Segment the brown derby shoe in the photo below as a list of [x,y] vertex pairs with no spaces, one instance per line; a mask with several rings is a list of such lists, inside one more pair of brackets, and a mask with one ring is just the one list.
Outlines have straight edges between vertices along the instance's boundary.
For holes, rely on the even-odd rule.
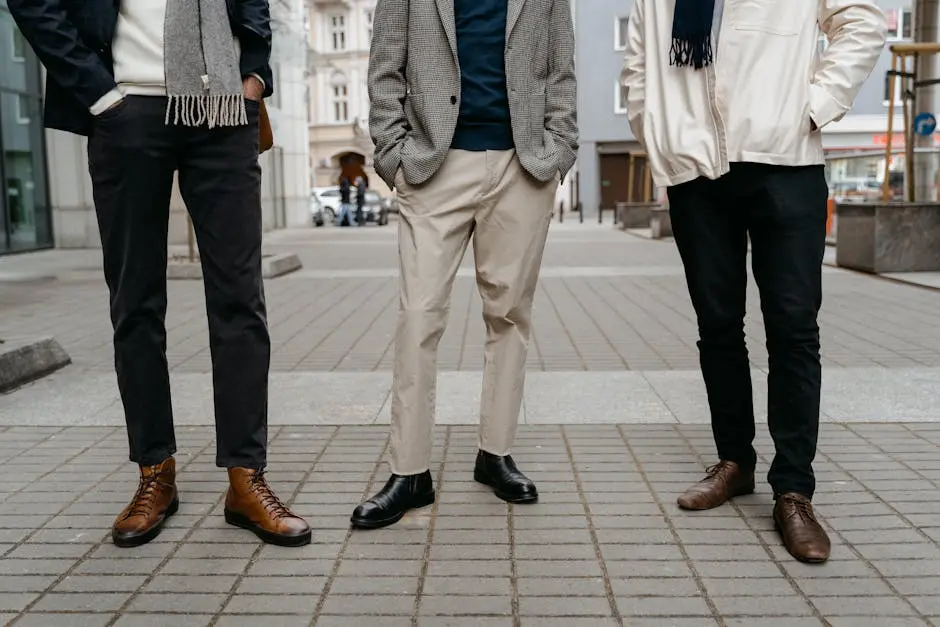
[[264,475],[264,471],[244,468],[229,468],[228,472],[230,484],[225,503],[225,519],[228,523],[251,531],[266,543],[280,546],[295,547],[309,544],[311,540],[311,529],[305,521],[291,512],[278,498],[270,488]]
[[808,563],[824,563],[830,558],[830,539],[816,518],[810,499],[797,493],[787,493],[778,496],[773,511],[774,522],[783,539],[784,544],[789,553],[797,560]]
[[680,508],[688,510],[708,510],[719,506],[734,497],[753,493],[755,488],[754,472],[744,472],[737,463],[729,461],[722,461],[706,470],[707,476],[702,480],[691,487],[676,500]]
[[112,538],[115,545],[123,548],[136,547],[151,541],[160,533],[167,518],[177,512],[179,506],[178,495],[175,483],[175,459],[170,457],[159,464],[152,466],[141,466],[139,486],[131,502],[117,517],[112,528]]

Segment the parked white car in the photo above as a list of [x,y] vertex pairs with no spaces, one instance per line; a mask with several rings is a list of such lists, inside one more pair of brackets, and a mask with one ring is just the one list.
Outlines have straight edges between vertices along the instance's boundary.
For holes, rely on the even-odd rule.
[[312,189],[311,210],[313,207],[313,199],[319,202],[320,208],[325,222],[333,223],[340,210],[340,191],[338,186],[331,186],[327,187],[318,187]]
[[[317,226],[321,226],[327,222],[339,226],[340,206],[340,191],[338,186],[314,188],[311,193],[311,202],[310,207],[313,223]],[[364,209],[364,218],[366,223],[372,223],[382,226],[388,224],[388,212],[385,208],[381,195],[375,191],[369,189],[366,193],[366,201]],[[355,190],[351,190],[351,196],[355,200]]]

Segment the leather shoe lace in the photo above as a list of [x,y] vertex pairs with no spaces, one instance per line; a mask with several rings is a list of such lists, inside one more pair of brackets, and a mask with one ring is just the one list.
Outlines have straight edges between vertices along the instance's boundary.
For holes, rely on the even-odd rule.
[[830,552],[830,540],[817,519],[810,499],[798,493],[787,493],[778,496],[773,513],[775,523],[782,537],[785,546],[792,556],[798,560],[809,563],[821,563],[828,560]]
[[753,471],[744,471],[740,465],[731,461],[723,460],[706,469],[706,477],[692,486],[678,498],[678,505],[682,508],[688,510],[708,510],[719,506],[734,497],[752,493],[755,487]]
[[294,515],[280,500],[270,487],[266,479],[264,469],[254,471],[249,480],[249,489],[251,493],[256,494],[259,501],[266,512],[271,519],[276,520],[287,517],[294,517]]

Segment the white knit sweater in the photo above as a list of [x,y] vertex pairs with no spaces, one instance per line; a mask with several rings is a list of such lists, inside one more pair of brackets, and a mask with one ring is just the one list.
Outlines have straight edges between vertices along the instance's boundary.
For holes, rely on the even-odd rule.
[[89,109],[93,115],[98,115],[118,102],[126,95],[140,95],[161,96],[166,94],[164,62],[164,27],[167,0],[126,0],[121,2],[112,46],[114,75],[118,87],[106,94]]

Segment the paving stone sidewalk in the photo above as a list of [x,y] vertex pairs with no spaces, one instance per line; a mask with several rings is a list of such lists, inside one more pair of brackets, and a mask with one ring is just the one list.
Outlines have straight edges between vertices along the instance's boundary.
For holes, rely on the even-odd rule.
[[[0,624],[19,627],[94,626],[411,626],[602,627],[620,625],[786,625],[940,625],[940,424],[915,424],[826,424],[821,433],[816,504],[833,540],[832,560],[822,567],[797,564],[783,550],[770,518],[771,495],[762,481],[757,493],[709,513],[679,511],[674,497],[713,460],[713,445],[706,425],[525,426],[521,431],[515,456],[538,483],[542,500],[535,506],[508,506],[471,481],[476,430],[465,426],[438,427],[433,468],[440,496],[436,504],[383,531],[353,532],[347,528],[351,508],[385,479],[385,427],[279,427],[271,433],[271,479],[315,527],[314,544],[296,551],[260,545],[250,534],[226,527],[221,516],[224,476],[215,468],[211,431],[204,426],[179,429],[182,508],[155,542],[137,549],[117,549],[109,543],[108,525],[135,487],[134,469],[125,461],[126,441],[122,428],[0,428]],[[762,433],[757,448],[764,455],[773,449]]]
[[[678,253],[672,241],[652,241],[615,231],[610,225],[554,225],[550,234],[535,303],[532,345],[527,365],[531,371],[638,371],[697,370],[696,326]],[[270,235],[264,245],[268,252],[296,252],[305,263],[302,271],[266,282],[272,340],[272,372],[354,372],[391,370],[398,295],[395,228],[286,231]],[[99,251],[55,251],[0,259],[0,335],[54,335],[75,361],[72,370],[111,373],[113,366],[110,322]],[[919,368],[940,366],[940,325],[936,324],[940,292],[828,268],[824,270],[824,302],[821,314],[823,365],[829,367]],[[203,288],[198,282],[172,281],[169,288],[168,359],[173,372],[208,373],[210,366]],[[455,285],[448,328],[440,344],[439,363],[441,370],[473,371],[482,369],[484,334],[481,305],[472,271],[472,255],[468,253]],[[765,335],[755,285],[751,280],[746,331],[752,362],[757,369],[766,367]]]

